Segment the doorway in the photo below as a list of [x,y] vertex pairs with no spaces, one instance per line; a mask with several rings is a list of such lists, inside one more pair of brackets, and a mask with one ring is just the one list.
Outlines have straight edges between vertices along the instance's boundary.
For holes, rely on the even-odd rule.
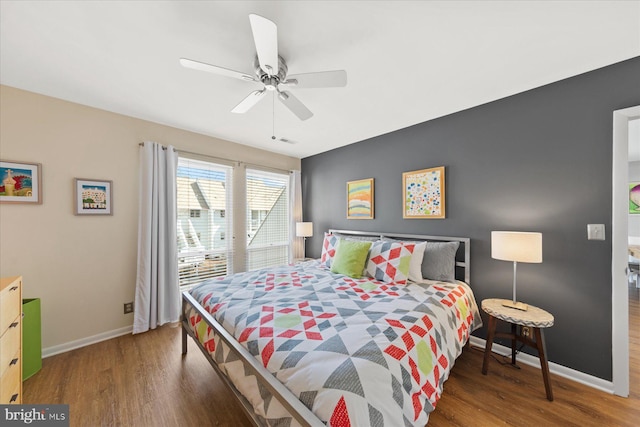
[[613,116],[613,159],[612,194],[612,336],[613,388],[614,394],[625,397],[629,396],[629,307],[627,270],[628,266],[628,176],[629,144],[629,121],[640,117],[640,105],[620,110],[614,111]]

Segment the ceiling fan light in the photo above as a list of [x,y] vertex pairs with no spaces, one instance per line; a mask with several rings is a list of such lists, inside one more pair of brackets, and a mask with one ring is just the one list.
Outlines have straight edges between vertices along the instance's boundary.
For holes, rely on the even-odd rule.
[[277,90],[277,87],[279,83],[279,80],[275,77],[266,77],[264,78],[263,78],[262,82],[265,86],[265,90],[272,91]]

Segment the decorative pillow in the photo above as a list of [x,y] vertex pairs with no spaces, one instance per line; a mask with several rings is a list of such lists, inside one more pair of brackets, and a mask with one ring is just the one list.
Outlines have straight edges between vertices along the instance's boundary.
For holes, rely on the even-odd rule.
[[363,271],[372,242],[362,241],[354,241],[342,239],[339,240],[331,266],[331,272],[346,275],[354,278],[358,278],[362,277]]
[[422,276],[427,279],[449,282],[455,283],[455,256],[460,242],[427,242],[422,265]]
[[424,255],[425,250],[427,245],[427,241],[405,241],[384,237],[383,237],[382,241],[394,242],[411,243],[415,243],[415,248],[413,253],[411,257],[409,268],[408,279],[416,283],[420,283],[423,281],[422,270],[422,266]]
[[422,270],[422,265],[426,248],[428,242],[412,242],[415,243],[415,248],[410,261],[409,272],[408,276],[409,280],[414,282],[419,283],[423,281]]
[[338,241],[338,237],[329,233],[325,232],[324,237],[322,248],[321,257],[321,264],[330,268],[332,260],[334,258]]
[[382,241],[378,241],[373,243],[369,252],[369,260],[366,267],[366,274],[378,280],[386,282],[393,282],[396,284],[406,284],[408,277],[411,259],[416,245],[413,243]]

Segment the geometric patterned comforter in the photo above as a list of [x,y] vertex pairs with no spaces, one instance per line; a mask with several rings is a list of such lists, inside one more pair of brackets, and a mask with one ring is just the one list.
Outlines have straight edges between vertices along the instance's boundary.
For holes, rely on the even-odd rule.
[[[258,270],[212,279],[190,290],[195,299],[281,382],[324,422],[332,426],[425,426],[441,395],[443,385],[471,332],[481,326],[481,318],[471,289],[463,282],[396,285],[369,278],[356,279],[333,273],[316,260],[295,265]],[[190,326],[199,340],[253,407],[260,419],[271,425],[290,425],[293,421],[275,399],[271,399],[223,344],[198,314],[193,309],[188,313]]]

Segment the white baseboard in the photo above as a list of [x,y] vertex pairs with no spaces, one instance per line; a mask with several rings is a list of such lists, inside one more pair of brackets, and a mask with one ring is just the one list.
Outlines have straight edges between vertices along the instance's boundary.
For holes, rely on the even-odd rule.
[[[42,349],[42,357],[45,358],[120,336],[132,333],[132,325],[117,329],[105,332],[92,336],[62,344]],[[602,391],[613,395],[614,390],[612,382],[557,364],[553,362],[548,362],[550,373],[569,379]],[[535,356],[520,352],[516,357],[517,361],[530,366],[540,368],[540,364],[539,359]],[[511,356],[511,349],[502,345],[494,343],[492,347],[492,351],[501,355],[507,356]],[[471,345],[484,349],[486,344],[486,340],[471,335],[470,340]]]
[[49,347],[42,349],[42,357],[44,358],[66,352],[93,344],[113,338],[131,333],[132,333],[132,325],[109,331],[107,331],[96,335]]
[[[604,380],[600,378],[557,364],[553,362],[548,362],[550,373],[569,379],[605,392],[611,394],[614,392],[613,382]],[[530,366],[540,368],[540,362],[538,357],[525,353],[519,352],[516,357],[517,361]],[[511,348],[498,344],[494,343],[492,347],[492,351],[501,355],[511,357]],[[486,345],[486,340],[471,335],[470,341],[471,345],[484,349]]]

